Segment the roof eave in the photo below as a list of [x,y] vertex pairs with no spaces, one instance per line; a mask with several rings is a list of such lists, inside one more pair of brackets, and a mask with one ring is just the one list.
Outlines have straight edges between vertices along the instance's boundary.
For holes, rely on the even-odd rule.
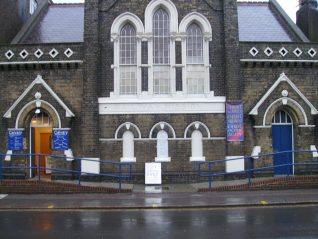
[[301,41],[306,42],[310,42],[309,40],[300,29],[291,19],[287,14],[276,0],[269,0],[269,2],[279,13],[284,20],[294,33],[298,36]]

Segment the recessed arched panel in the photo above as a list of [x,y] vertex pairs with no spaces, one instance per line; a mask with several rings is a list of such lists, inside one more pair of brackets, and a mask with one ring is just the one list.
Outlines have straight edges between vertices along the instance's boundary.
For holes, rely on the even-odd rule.
[[174,130],[172,126],[169,124],[165,122],[160,122],[158,123],[152,127],[151,132],[150,130],[149,138],[156,138],[159,131],[161,130],[165,130],[167,132],[168,136],[168,138],[176,138],[176,135]]
[[184,138],[190,138],[192,137],[192,133],[196,130],[199,130],[202,134],[203,138],[209,138],[211,137],[210,132],[207,126],[201,122],[197,121],[192,123],[186,128],[184,135]]
[[127,131],[131,131],[133,134],[135,139],[136,138],[141,138],[141,133],[139,129],[135,124],[129,122],[125,122],[127,123],[124,123],[118,127],[115,133],[115,139],[118,139],[123,138],[123,134]]

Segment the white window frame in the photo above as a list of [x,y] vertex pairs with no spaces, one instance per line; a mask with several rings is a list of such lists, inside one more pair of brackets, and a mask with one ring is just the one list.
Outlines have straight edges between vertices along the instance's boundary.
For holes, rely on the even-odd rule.
[[[137,54],[136,74],[137,80],[137,94],[141,95],[141,76],[142,78],[141,69],[141,37],[144,32],[144,27],[142,21],[135,15],[129,12],[125,12],[117,17],[114,21],[111,28],[111,40],[114,44],[114,62],[112,66],[114,73],[114,90],[113,94],[119,96],[120,94],[120,44],[119,40],[120,34],[121,29],[128,23],[132,25],[136,29],[137,50],[136,54]],[[129,97],[129,95],[124,95],[125,97]]]
[[[152,0],[147,6],[145,13],[145,35],[148,36],[148,62],[149,66],[148,71],[148,93],[152,95],[155,93],[153,92],[154,86],[153,82],[154,80],[153,76],[154,72],[153,67],[154,66],[153,59],[153,17],[154,13],[160,8],[164,9],[168,13],[170,22],[170,63],[166,66],[170,66],[170,94],[174,94],[176,91],[176,79],[175,74],[176,76],[175,63],[175,40],[173,36],[178,33],[178,12],[175,5],[169,0]],[[159,96],[162,94],[158,94]],[[168,94],[163,94],[166,95]]]
[[38,2],[35,0],[30,0],[29,8],[29,12],[32,16],[36,10],[38,6]]
[[[212,29],[210,23],[206,17],[201,14],[196,12],[192,12],[185,16],[182,20],[180,24],[179,30],[179,34],[185,37],[182,37],[182,63],[184,66],[182,70],[183,78],[183,93],[188,95],[187,82],[187,78],[188,80],[187,73],[188,72],[187,65],[187,29],[192,23],[196,23],[201,29],[203,36],[203,56],[204,78],[204,94],[210,94],[210,73],[209,50],[209,42],[212,41]],[[188,65],[194,65],[193,63]]]

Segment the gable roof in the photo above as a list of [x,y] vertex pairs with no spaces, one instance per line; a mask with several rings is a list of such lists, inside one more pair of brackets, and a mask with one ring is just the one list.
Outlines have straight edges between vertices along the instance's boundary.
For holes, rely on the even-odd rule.
[[318,111],[305,96],[297,87],[286,75],[285,73],[282,73],[278,79],[276,81],[265,94],[257,103],[254,107],[249,113],[249,115],[258,115],[258,110],[260,107],[271,94],[277,87],[281,82],[287,82],[292,88],[300,97],[308,106],[311,110],[311,114],[316,115],[318,114]]
[[83,42],[84,28],[84,4],[50,4],[46,10],[28,35],[24,39],[21,43],[58,43],[79,42]]
[[74,117],[75,115],[66,105],[60,98],[53,90],[43,79],[41,75],[38,75],[35,80],[31,83],[19,97],[11,106],[7,112],[5,113],[3,117],[6,118],[11,118],[11,113],[16,107],[24,98],[36,84],[42,84],[43,86],[50,94],[59,104],[65,111],[66,118],[67,117]]
[[238,2],[238,14],[239,36],[239,41],[259,41],[282,42],[289,42],[293,41],[287,31],[279,21],[270,7],[269,2]]

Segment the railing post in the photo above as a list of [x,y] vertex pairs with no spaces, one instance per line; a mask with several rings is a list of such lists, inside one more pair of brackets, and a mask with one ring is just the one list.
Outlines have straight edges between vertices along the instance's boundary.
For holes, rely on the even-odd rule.
[[132,163],[129,163],[129,178],[132,179]]
[[37,166],[38,174],[38,180],[40,181],[41,180],[41,176],[39,175],[41,175],[40,168],[41,170],[40,163],[40,155],[36,155],[37,159],[38,167]]
[[253,158],[252,157],[248,157],[248,184],[250,187],[252,175],[252,162]]
[[201,174],[201,163],[199,161],[198,166],[198,176],[202,175]]
[[81,160],[83,159],[80,158],[75,160],[77,160],[77,165],[78,179],[78,185],[81,185]]
[[209,191],[211,191],[212,187],[212,181],[211,168],[211,164],[209,161],[208,165],[209,177],[208,175],[209,179]]
[[4,179],[3,178],[3,169],[2,162],[3,164],[2,159],[3,158],[1,154],[0,157],[0,180]]
[[119,192],[121,192],[122,186],[122,167],[120,166],[122,166],[120,162],[119,164]]

